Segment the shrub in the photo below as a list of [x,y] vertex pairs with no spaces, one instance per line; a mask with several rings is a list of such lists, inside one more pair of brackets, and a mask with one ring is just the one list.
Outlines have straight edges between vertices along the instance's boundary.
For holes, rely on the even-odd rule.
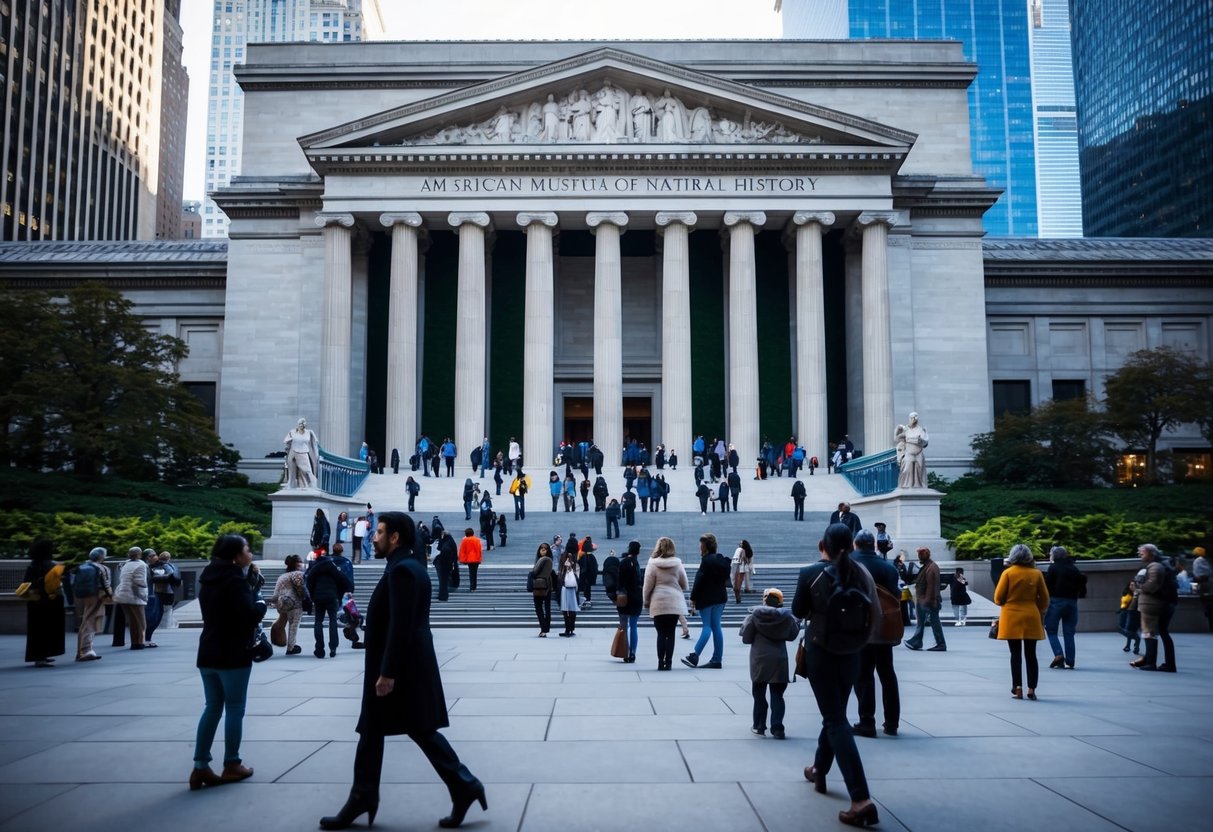
[[1046,556],[1053,545],[1063,545],[1077,558],[1097,558],[1134,557],[1137,546],[1147,542],[1156,544],[1165,552],[1175,552],[1208,541],[1213,528],[1208,520],[1196,517],[1171,517],[1146,521],[1134,520],[1122,514],[1095,513],[1075,516],[1028,514],[994,517],[975,529],[958,534],[952,542],[959,559],[986,559],[1005,556],[1015,543],[1027,543],[1040,558]]
[[264,539],[261,531],[250,523],[238,522],[219,523],[195,517],[180,516],[166,519],[161,517],[143,518],[128,516],[113,517],[64,512],[52,514],[22,511],[0,512],[0,557],[16,558],[25,557],[32,541],[38,537],[47,537],[57,544],[58,556],[65,558],[81,557],[95,546],[103,546],[113,555],[122,556],[133,546],[154,548],[160,551],[167,550],[179,559],[208,558],[215,540],[220,533],[237,533],[245,536],[253,550],[259,550]]

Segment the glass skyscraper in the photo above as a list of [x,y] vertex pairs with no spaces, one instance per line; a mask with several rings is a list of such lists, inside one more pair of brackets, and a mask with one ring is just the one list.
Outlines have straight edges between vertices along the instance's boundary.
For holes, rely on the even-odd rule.
[[1038,232],[1041,237],[1080,237],[1083,233],[1077,121],[1071,55],[1070,20],[1067,0],[1030,0],[1029,10],[1033,88],[1034,92],[1038,220]]
[[1113,0],[1072,0],[1074,74],[1078,112],[1084,225],[1089,236],[1213,236],[1213,14],[1209,0],[1169,0],[1157,3],[1124,3]]
[[799,0],[781,0],[785,38],[844,38],[953,39],[963,42],[965,57],[978,65],[979,72],[969,91],[974,168],[993,186],[1005,192],[984,217],[985,230],[992,235],[1038,236],[1039,229],[1032,79],[1032,60],[1028,0]]

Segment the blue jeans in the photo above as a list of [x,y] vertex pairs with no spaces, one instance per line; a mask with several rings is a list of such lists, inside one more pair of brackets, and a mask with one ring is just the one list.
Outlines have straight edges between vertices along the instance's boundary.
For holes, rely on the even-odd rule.
[[809,681],[822,717],[822,725],[813,765],[823,775],[827,775],[836,759],[850,797],[853,802],[860,802],[870,797],[862,763],[847,716],[847,703],[860,666],[860,654],[833,654],[809,643],[806,647],[806,661]]
[[917,625],[913,636],[905,642],[919,648],[922,646],[925,627],[930,623],[936,646],[946,646],[939,614],[939,609],[917,604]]
[[723,653],[724,641],[721,620],[725,604],[717,604],[699,609],[702,631],[693,651],[700,656],[707,643],[709,636],[713,639],[713,650],[711,661],[720,663]]
[[243,668],[226,669],[200,668],[205,704],[197,729],[194,762],[194,768],[207,768],[212,759],[211,749],[221,716],[225,717],[225,746],[224,765],[241,763],[240,744],[242,737],[242,722],[246,706],[247,690],[251,673],[251,665]]
[[629,655],[635,656],[638,644],[638,627],[639,613],[633,616],[621,611],[618,614],[620,628],[625,629],[628,633]]
[[[1044,627],[1054,656],[1063,656],[1065,664],[1072,667],[1075,663],[1075,634],[1078,617],[1078,603],[1076,599],[1062,598],[1052,598],[1044,618]],[[1064,654],[1062,644],[1058,638],[1058,626],[1060,622],[1064,639]]]

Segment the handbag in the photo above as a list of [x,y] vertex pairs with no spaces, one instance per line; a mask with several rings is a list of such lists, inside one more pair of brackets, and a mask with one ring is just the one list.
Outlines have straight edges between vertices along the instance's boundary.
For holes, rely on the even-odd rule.
[[808,678],[807,661],[806,633],[801,639],[796,650],[794,664],[794,675],[806,679]]
[[615,658],[626,659],[628,655],[628,644],[626,635],[623,628],[617,628],[616,632],[612,641],[610,649],[610,655]]
[[881,613],[880,621],[875,634],[870,643],[884,645],[893,645],[900,644],[904,635],[904,624],[901,614],[900,600],[885,587],[878,585],[876,587]]
[[617,608],[622,609],[628,606],[628,592],[621,590],[617,592],[614,598],[614,603]]
[[533,593],[535,589],[535,577],[533,572],[528,572],[526,579],[526,590]]
[[270,637],[271,644],[276,647],[285,647],[287,643],[286,636],[286,631],[287,619],[285,615],[280,614],[275,621],[271,628]]
[[22,582],[13,593],[18,599],[26,601],[36,601],[41,600],[41,595],[33,586],[31,582]]

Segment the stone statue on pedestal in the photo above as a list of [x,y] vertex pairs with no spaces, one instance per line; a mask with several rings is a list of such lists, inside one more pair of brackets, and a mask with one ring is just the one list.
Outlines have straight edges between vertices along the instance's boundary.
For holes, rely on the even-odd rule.
[[286,435],[284,443],[287,454],[285,461],[287,476],[286,489],[308,489],[316,487],[318,472],[318,458],[319,444],[315,433],[307,427],[305,419],[300,418],[295,428]]
[[894,438],[896,445],[897,457],[900,469],[898,484],[898,488],[926,488],[925,449],[928,445],[928,433],[919,423],[917,413],[912,411],[909,415],[909,425],[897,425]]

